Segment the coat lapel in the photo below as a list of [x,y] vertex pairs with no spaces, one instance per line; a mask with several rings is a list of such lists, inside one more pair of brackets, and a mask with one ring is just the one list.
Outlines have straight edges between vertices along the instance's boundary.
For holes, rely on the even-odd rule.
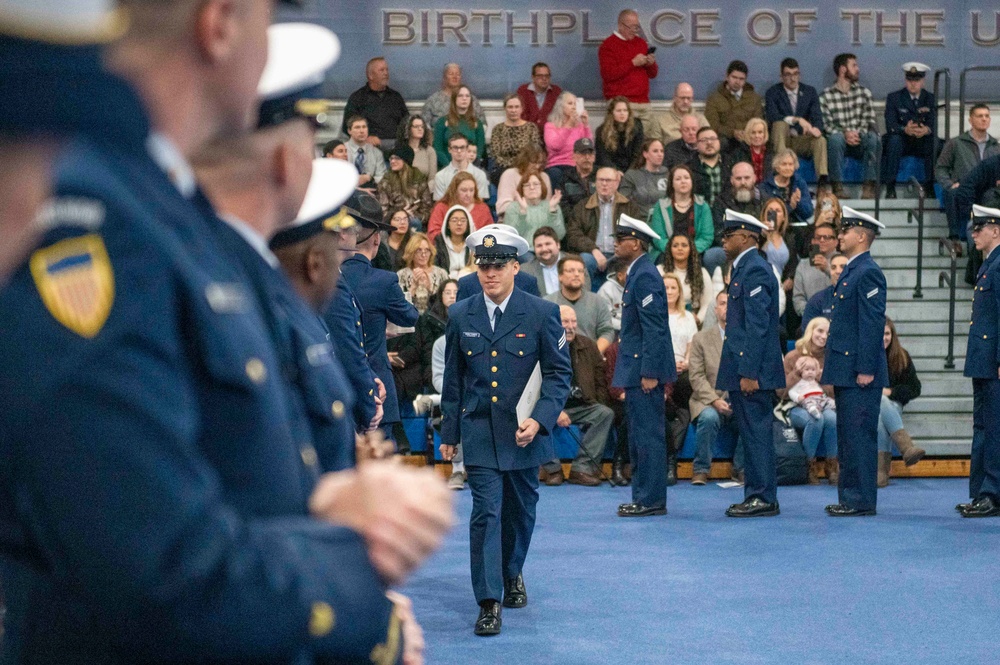
[[493,333],[488,319],[486,307],[483,294],[473,296],[475,299],[474,304],[469,313],[469,325],[487,339],[493,340]]

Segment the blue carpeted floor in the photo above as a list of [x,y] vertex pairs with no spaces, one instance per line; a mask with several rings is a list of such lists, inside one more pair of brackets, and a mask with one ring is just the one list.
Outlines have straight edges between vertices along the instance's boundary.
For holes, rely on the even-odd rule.
[[477,611],[469,576],[468,523],[472,500],[468,490],[456,494],[459,523],[441,551],[407,584],[426,638],[428,664],[505,663],[741,663],[817,664],[822,663],[997,663],[1000,628],[1000,518],[970,520],[959,517],[953,506],[967,495],[967,479],[898,480],[879,494],[878,517],[846,519],[827,518],[822,507],[836,500],[835,487],[779,487],[782,516],[747,520],[724,518],[723,511],[731,503],[742,500],[742,488],[692,487],[686,480],[668,491],[668,516],[628,520],[614,516],[617,505],[630,499],[629,488],[541,487],[537,525],[524,573],[530,602],[526,608],[503,611],[503,634],[483,639],[471,633]]

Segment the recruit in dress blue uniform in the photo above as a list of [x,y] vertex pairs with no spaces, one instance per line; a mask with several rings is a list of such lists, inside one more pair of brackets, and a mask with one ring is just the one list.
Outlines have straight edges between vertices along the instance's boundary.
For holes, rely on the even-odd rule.
[[[882,339],[885,323],[886,301],[886,280],[881,270],[867,250],[850,257],[835,287],[829,335],[821,384],[834,385],[837,414],[837,427],[840,473],[838,489],[839,506],[847,509],[846,514],[875,515],[877,492],[877,431],[882,389],[888,386],[888,371]],[[871,215],[844,206],[843,210],[840,236],[845,236],[854,227],[864,228],[877,236],[885,226]],[[863,377],[873,377],[867,385],[862,385]]]
[[[776,475],[772,428],[775,390],[786,385],[780,346],[780,331],[778,297],[780,286],[770,265],[761,255],[756,242],[734,258],[730,275],[725,336],[716,384],[716,389],[728,392],[744,443],[745,463],[744,504],[732,506],[728,514],[737,518],[777,514]],[[724,219],[724,237],[744,230],[756,241],[769,228],[753,216],[726,209]],[[748,390],[742,383],[749,381],[756,382],[756,389]]]
[[[443,415],[442,443],[448,447],[461,443],[473,501],[470,529],[471,570],[474,595],[480,605],[503,601],[506,607],[521,607],[527,599],[521,583],[522,603],[512,603],[513,586],[519,581],[534,527],[539,465],[553,457],[549,437],[568,396],[572,371],[566,340],[557,306],[514,287],[502,303],[494,303],[485,293],[458,301],[450,308],[446,336],[446,357],[441,406]],[[469,235],[465,243],[474,251],[481,280],[498,265],[505,269],[528,249],[525,239],[503,228],[483,228]],[[537,364],[541,373],[540,393],[529,417],[538,423],[538,435],[523,446],[514,439],[521,425],[515,409]],[[499,632],[499,604],[494,629]]]
[[[963,504],[961,511],[964,517],[986,517],[1000,514],[1000,427],[997,422],[1000,409],[1000,289],[1000,254],[995,247],[985,256],[977,275],[973,291],[972,313],[969,328],[964,375],[972,379],[974,403],[973,418],[973,436],[970,469],[970,492],[971,504]],[[972,211],[973,238],[981,237],[987,230],[1000,227],[1000,210],[974,204]]]
[[[619,506],[619,516],[639,516],[666,513],[666,450],[664,401],[666,384],[676,382],[677,376],[669,324],[665,289],[662,278],[644,250],[629,264],[622,300],[622,320],[618,358],[612,382],[613,387],[625,389],[625,403],[632,468],[632,503]],[[660,237],[646,223],[623,214],[619,218],[615,233],[619,241],[626,239],[637,239],[646,246]],[[642,379],[656,380],[655,388],[647,391],[642,388]]]
[[[207,661],[309,662],[329,656],[358,660],[399,641],[399,626],[359,534],[314,520],[307,511],[310,470],[290,432],[278,357],[245,273],[221,248],[181,153],[163,136],[146,152],[106,141],[80,141],[62,157],[43,242],[0,293],[0,390],[6,402],[0,417],[0,546],[4,592],[8,603],[2,660],[15,663],[44,653],[49,662]],[[125,137],[145,132],[149,119],[137,114],[119,126]]]

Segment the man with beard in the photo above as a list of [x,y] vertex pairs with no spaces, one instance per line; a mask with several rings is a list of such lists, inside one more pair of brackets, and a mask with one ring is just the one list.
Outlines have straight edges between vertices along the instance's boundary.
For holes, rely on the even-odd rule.
[[869,89],[859,85],[859,70],[856,55],[842,52],[836,56],[833,62],[833,69],[837,78],[835,83],[824,90],[820,97],[824,133],[827,138],[829,175],[834,194],[839,198],[844,198],[843,181],[843,166],[845,156],[851,156],[863,162],[863,183],[862,198],[870,199],[875,197],[876,170],[880,162],[880,142],[878,134],[872,94]]
[[695,189],[697,194],[701,195],[708,204],[712,205],[721,192],[728,177],[721,156],[719,135],[712,127],[703,127],[696,132],[697,145],[697,158],[689,162],[696,176]]
[[[746,162],[738,162],[732,168],[728,185],[716,199],[712,206],[713,221],[715,229],[715,235],[712,247],[706,250],[703,260],[704,265],[722,265],[726,259],[718,260],[718,255],[721,251],[723,231],[725,224],[726,210],[731,210],[759,218],[761,211],[761,197],[760,192],[756,185],[756,179],[752,165]],[[713,261],[709,261],[710,254]]]

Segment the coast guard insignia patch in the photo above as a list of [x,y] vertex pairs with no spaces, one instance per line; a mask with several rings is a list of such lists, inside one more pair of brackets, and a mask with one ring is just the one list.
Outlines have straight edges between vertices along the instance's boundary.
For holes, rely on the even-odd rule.
[[114,275],[103,240],[99,235],[92,234],[63,240],[45,248],[37,250],[30,258],[30,270],[43,303],[52,316],[62,325],[82,337],[92,338],[100,332],[110,313],[114,298]]

